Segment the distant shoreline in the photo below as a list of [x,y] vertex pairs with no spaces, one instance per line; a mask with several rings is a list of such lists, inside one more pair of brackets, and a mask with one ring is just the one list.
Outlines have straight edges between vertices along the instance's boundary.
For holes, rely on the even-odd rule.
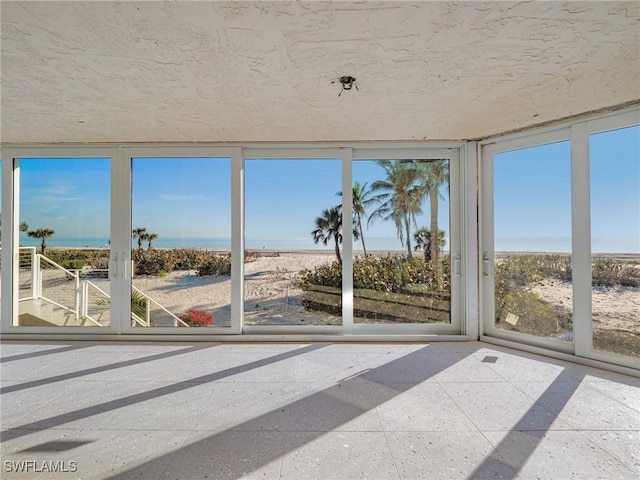
[[[246,248],[245,251],[259,256],[280,255],[292,255],[297,254],[335,256],[334,248],[320,249],[312,249],[304,248],[298,249],[290,248]],[[563,257],[570,257],[572,253],[566,252],[513,251],[497,251],[494,255],[497,260],[510,256],[539,255],[555,255]],[[640,261],[640,253],[593,252],[593,257],[626,261]],[[152,250],[201,250],[215,253],[226,254],[230,254],[232,249],[220,248],[176,247],[153,247]],[[48,246],[47,250],[92,250],[109,252],[111,247],[76,247]],[[406,253],[406,250],[368,249],[368,255],[381,256]],[[357,249],[352,252],[358,256],[363,256],[364,252],[360,249]],[[423,255],[421,249],[413,252],[415,256]],[[39,251],[39,247],[26,247],[24,246],[20,248],[35,248]],[[449,251],[443,251],[443,255],[449,255]],[[137,247],[132,247],[132,251],[137,250]],[[144,246],[143,251],[148,250]]]

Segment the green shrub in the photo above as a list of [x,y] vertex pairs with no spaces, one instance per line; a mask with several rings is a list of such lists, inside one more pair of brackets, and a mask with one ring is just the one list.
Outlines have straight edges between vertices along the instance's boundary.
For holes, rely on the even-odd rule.
[[82,261],[84,266],[85,265],[95,268],[106,268],[106,267],[110,254],[110,249],[66,249],[48,248],[46,251],[46,257],[65,268],[77,268],[65,266],[65,262]]
[[[423,258],[414,258],[410,260],[401,256],[388,255],[384,257],[358,257],[354,260],[353,269],[353,279],[354,288],[363,289],[369,289],[383,292],[404,293],[411,293],[412,286],[419,285],[425,285],[432,291],[438,290],[433,274],[431,263]],[[330,287],[341,288],[342,284],[342,265],[336,261],[321,265],[311,270],[305,269],[300,272],[297,282],[298,286],[304,290],[306,285],[318,285]],[[450,273],[448,257],[444,257],[441,262],[441,269],[440,290],[448,291],[450,287]]]
[[[540,298],[537,294],[527,291],[514,291],[506,294],[503,300],[503,305],[499,310],[496,305],[496,314],[497,322],[501,328],[505,328],[539,336],[551,336],[571,331],[572,320],[570,311],[566,310],[561,307],[552,305]],[[513,326],[504,322],[508,313],[518,317],[517,325]]]
[[[504,294],[517,286],[521,287],[547,279],[556,279],[562,281],[572,281],[572,275],[571,255],[546,255],[526,254],[524,255],[510,255],[497,262],[495,266],[496,292]],[[594,257],[592,265],[592,286],[612,287],[625,286],[636,287],[640,286],[640,262],[607,258]]]
[[175,270],[195,270],[208,258],[212,255],[212,252],[198,249],[179,249],[176,256],[177,258],[175,265],[174,264]]
[[203,262],[198,268],[196,272],[198,276],[227,276],[231,274],[231,261],[229,255],[215,255]]
[[640,264],[637,262],[627,262],[614,259],[594,258],[592,265],[592,286],[611,287],[619,286],[640,287]]
[[135,273],[138,275],[158,275],[162,271],[169,272],[173,271],[178,257],[176,249],[152,249],[150,250],[135,250],[132,252],[132,256],[135,267]]
[[83,260],[76,259],[72,260],[64,260],[60,265],[64,268],[68,270],[80,270],[84,267],[85,263],[85,261]]
[[230,275],[231,271],[230,255],[224,254],[219,254],[212,251],[180,248],[181,249],[159,249],[143,250],[137,249],[132,251],[132,256],[135,267],[135,273],[138,275],[159,275],[163,272],[165,274],[177,270],[196,270],[198,275]]
[[[562,306],[549,304],[530,291],[530,287],[545,279],[554,279],[569,283],[572,279],[571,255],[544,255],[527,254],[523,255],[510,255],[495,263],[495,303],[496,319],[498,323],[504,322],[507,314],[511,313],[519,318],[517,325],[513,327],[503,323],[503,327],[537,335],[552,335],[571,331],[571,310]],[[594,257],[592,264],[592,286],[611,288],[627,286],[632,287],[640,287],[640,263],[636,261]]]

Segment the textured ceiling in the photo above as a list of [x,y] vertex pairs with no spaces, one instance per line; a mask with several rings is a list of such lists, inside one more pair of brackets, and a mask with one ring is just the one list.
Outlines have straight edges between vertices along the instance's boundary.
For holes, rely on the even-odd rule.
[[[1,2],[1,133],[3,142],[173,142],[421,140],[478,138],[640,99],[640,2],[206,2]],[[355,76],[357,87],[338,96],[340,84],[331,82],[343,75]]]

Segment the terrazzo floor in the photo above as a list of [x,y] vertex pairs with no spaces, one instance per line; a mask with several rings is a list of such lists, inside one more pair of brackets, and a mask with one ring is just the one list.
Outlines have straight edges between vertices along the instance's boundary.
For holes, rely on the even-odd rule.
[[478,342],[417,344],[302,344],[35,342],[3,342],[0,346],[2,364],[0,391],[2,478],[10,479],[309,479],[551,479],[640,479],[640,379]]

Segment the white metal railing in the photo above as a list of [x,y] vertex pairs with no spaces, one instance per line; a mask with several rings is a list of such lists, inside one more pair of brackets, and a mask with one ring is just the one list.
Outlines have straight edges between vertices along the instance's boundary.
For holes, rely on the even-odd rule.
[[[78,274],[66,269],[50,259],[40,254],[35,253],[32,269],[36,272],[33,290],[33,298],[41,298],[48,302],[73,314],[76,320],[87,320],[97,326],[103,325],[88,314],[88,295],[90,282],[85,280],[81,281]],[[53,270],[63,274],[65,281],[69,279],[73,281],[73,289],[71,292],[72,298],[50,298],[54,295],[45,295],[43,287],[43,273],[44,271],[43,264],[53,268]],[[60,295],[68,293],[65,289],[58,289],[51,292]],[[92,284],[93,287],[100,290],[98,287]]]
[[[110,295],[92,282],[81,278],[80,271],[67,269],[46,257],[38,253],[35,247],[20,247],[19,252],[21,276],[20,289],[29,293],[20,295],[20,301],[41,299],[73,315],[76,321],[86,320],[98,326],[105,326],[100,321],[104,312],[99,313],[98,321],[90,315],[90,298],[96,295],[100,297],[96,305],[110,305]],[[142,316],[135,312],[131,312],[132,324],[148,327],[152,326],[152,310],[160,310],[173,321],[173,326],[191,327],[189,325],[144,292],[132,285],[132,292],[144,298],[144,315]],[[56,272],[63,275],[56,280],[73,281],[73,289],[65,289],[55,282],[55,277],[46,280],[55,285],[50,292],[55,295],[46,295],[42,286],[46,284],[43,274],[44,270]],[[30,273],[27,280],[26,272]],[[44,264],[49,268],[43,268]]]
[[[136,287],[132,285],[132,292],[135,292],[145,298],[145,318],[142,324],[146,326],[151,326],[151,306],[152,304],[161,310],[171,318],[173,319],[174,326],[178,326],[179,323],[182,326],[189,327],[189,325],[182,320],[177,316],[171,312]],[[132,313],[132,319],[134,316],[133,311]]]

